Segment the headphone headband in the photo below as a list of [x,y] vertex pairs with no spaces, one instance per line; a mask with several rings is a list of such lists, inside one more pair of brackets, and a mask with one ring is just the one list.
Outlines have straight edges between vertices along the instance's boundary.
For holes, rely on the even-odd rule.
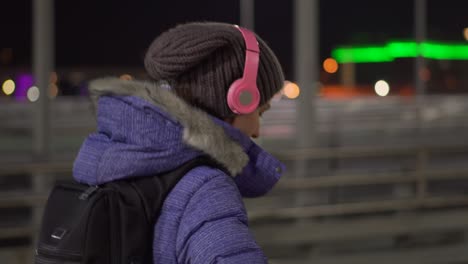
[[249,30],[240,27],[236,25],[235,27],[240,31],[244,39],[246,48],[244,69],[242,78],[235,81],[229,89],[227,99],[230,109],[237,114],[247,114],[253,112],[258,106],[260,99],[260,94],[256,84],[258,71],[260,51],[258,43],[255,34]]
[[237,26],[235,26],[241,33],[245,42],[246,48],[246,55],[245,59],[244,70],[242,79],[243,79],[249,82],[256,81],[257,77],[259,58],[259,54],[260,52],[257,40],[254,33],[247,29]]

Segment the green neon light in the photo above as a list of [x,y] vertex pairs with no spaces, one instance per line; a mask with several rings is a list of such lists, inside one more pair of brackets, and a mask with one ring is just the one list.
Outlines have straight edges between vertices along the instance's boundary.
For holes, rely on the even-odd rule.
[[394,59],[389,55],[384,47],[363,47],[361,48],[344,48],[336,49],[332,51],[332,57],[336,59],[340,63],[353,62],[357,63],[366,62],[386,62],[391,61]]
[[428,58],[435,59],[461,60],[468,60],[468,45],[459,44],[455,45],[444,44],[424,42],[425,43],[421,43],[421,47],[423,55]]
[[392,58],[402,58],[417,57],[418,51],[418,45],[414,42],[391,42],[386,45],[386,49]]
[[336,59],[339,63],[361,63],[384,62],[390,62],[397,58],[412,58],[417,57],[419,53],[424,58],[440,60],[468,60],[468,44],[447,44],[431,42],[423,42],[419,44],[407,41],[409,42],[390,42],[383,46],[374,46],[337,48],[332,51],[332,57]]

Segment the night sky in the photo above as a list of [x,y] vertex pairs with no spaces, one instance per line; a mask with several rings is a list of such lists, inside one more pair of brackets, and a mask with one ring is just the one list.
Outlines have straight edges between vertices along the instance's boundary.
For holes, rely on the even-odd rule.
[[[239,0],[178,0],[166,1],[134,0],[130,1],[116,0],[84,0],[76,1],[56,0],[55,7],[56,63],[57,67],[80,66],[103,66],[116,65],[141,67],[146,48],[159,33],[179,23],[200,20],[239,23]],[[320,55],[322,59],[330,55],[331,49],[339,45],[352,44],[381,44],[394,39],[412,39],[413,31],[413,1],[407,0],[378,1],[374,0],[321,0],[320,5]],[[287,76],[291,76],[293,62],[292,58],[293,36],[293,1],[281,0],[256,0],[255,5],[256,12],[255,31],[270,44],[284,66]],[[2,12],[0,18],[2,47],[12,47],[14,55],[12,65],[29,65],[31,59],[32,19],[32,0],[16,0],[0,3]],[[463,38],[462,29],[468,26],[468,0],[428,0],[428,38],[432,40],[462,42]]]

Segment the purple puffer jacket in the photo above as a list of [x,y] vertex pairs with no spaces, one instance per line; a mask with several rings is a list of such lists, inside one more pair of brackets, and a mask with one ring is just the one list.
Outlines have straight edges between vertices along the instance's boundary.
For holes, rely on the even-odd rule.
[[83,144],[74,164],[73,177],[80,182],[91,184],[98,184],[124,178],[152,175],[172,169],[195,157],[204,153],[208,154],[225,166],[234,177],[229,176],[219,169],[203,166],[192,169],[175,187],[164,202],[161,214],[156,224],[153,245],[154,263],[266,263],[267,260],[248,228],[247,216],[242,197],[258,197],[268,192],[279,179],[284,166],[235,128],[188,105],[170,91],[152,83],[136,81],[123,81],[113,78],[94,80],[89,86],[97,111],[98,131],[90,135]]

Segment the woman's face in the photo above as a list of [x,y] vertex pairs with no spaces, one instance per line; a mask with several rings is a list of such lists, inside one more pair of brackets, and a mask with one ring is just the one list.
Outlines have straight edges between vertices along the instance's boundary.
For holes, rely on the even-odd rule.
[[260,118],[264,112],[266,112],[270,107],[270,103],[267,103],[262,106],[258,107],[254,112],[248,114],[242,115],[238,115],[231,119],[227,120],[230,124],[238,129],[248,136],[254,138],[258,138],[259,136],[260,122]]

